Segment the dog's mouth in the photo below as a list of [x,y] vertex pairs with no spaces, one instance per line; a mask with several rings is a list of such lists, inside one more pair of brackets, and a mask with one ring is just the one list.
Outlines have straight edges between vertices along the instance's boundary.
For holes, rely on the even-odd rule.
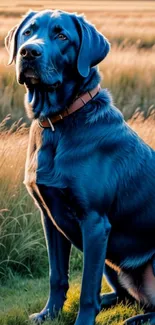
[[28,87],[32,86],[37,85],[40,83],[40,79],[38,74],[35,70],[31,68],[26,68],[28,69],[24,69],[20,72],[19,76],[18,81],[20,84],[24,84]]
[[35,85],[40,83],[40,79],[36,72],[35,72],[31,69],[27,69],[23,74],[24,83],[27,85]]
[[42,90],[45,90],[51,92],[55,90],[61,86],[61,82],[59,81],[53,82],[55,83],[48,84],[42,81],[38,74],[35,70],[31,68],[28,68],[26,69],[20,73],[19,78],[19,83],[21,84],[25,84],[27,88],[31,89],[38,88]]

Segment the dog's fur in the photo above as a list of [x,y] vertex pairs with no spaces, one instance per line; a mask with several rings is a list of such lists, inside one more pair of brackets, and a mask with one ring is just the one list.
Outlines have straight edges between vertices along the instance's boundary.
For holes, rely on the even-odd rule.
[[[96,66],[107,54],[110,47],[108,41],[90,24],[81,16],[58,11],[45,11],[41,12],[29,12],[22,22],[9,33],[6,39],[6,45],[10,53],[10,63],[14,60],[16,64],[17,78],[20,83],[25,83],[27,89],[26,104],[29,114],[33,119],[30,131],[25,177],[25,183],[30,193],[41,210],[49,257],[50,273],[50,292],[48,301],[44,309],[38,314],[31,316],[35,321],[42,321],[49,315],[52,319],[62,307],[64,303],[68,286],[68,269],[71,243],[84,252],[84,264],[82,286],[80,302],[80,309],[75,325],[93,325],[97,314],[101,307],[109,306],[116,302],[118,296],[121,300],[128,293],[139,301],[150,307],[155,306],[155,290],[154,265],[155,243],[154,239],[155,221],[155,152],[138,137],[125,122],[121,113],[113,104],[108,91],[104,89],[81,109],[55,125],[55,133],[50,129],[40,129],[37,118],[47,118],[65,109],[74,99],[78,95],[94,88],[98,84],[100,77]],[[100,297],[100,289],[103,269],[115,293]],[[151,324],[155,324],[153,312],[142,317],[131,319],[126,324],[139,324],[140,320],[151,318]],[[32,50],[37,57],[24,58],[22,54]],[[52,88],[59,83],[59,88]],[[26,75],[28,68],[32,70]]]

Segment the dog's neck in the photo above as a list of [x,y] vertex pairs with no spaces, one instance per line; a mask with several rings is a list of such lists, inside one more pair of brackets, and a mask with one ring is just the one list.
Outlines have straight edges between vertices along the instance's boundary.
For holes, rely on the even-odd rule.
[[26,109],[29,117],[32,118],[44,118],[51,117],[55,115],[60,113],[74,101],[77,96],[86,92],[96,87],[100,80],[100,76],[97,68],[95,67],[90,69],[90,72],[87,78],[83,78],[76,74],[71,75],[67,76],[60,88],[58,88],[52,92],[46,92],[46,90],[38,90],[33,93],[29,88],[27,91],[25,102]]
[[82,80],[80,80],[78,92],[78,94],[81,94],[86,92],[96,87],[100,82],[101,78],[97,67],[95,67],[90,69],[90,72],[87,78],[82,78]]

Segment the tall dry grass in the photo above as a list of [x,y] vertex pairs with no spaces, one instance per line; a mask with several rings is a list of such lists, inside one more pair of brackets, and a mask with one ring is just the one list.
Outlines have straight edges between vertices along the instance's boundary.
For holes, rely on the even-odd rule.
[[111,52],[107,58],[100,64],[100,69],[103,74],[103,86],[108,88],[111,92],[114,99],[114,103],[123,113],[126,119],[130,118],[133,114],[137,108],[140,108],[146,115],[150,106],[154,108],[155,102],[154,90],[155,88],[155,50],[139,50],[133,46],[131,47],[124,47],[126,48],[116,47],[112,48]]
[[155,11],[155,1],[97,1],[87,1],[89,0],[81,1],[63,1],[57,0],[40,2],[39,0],[34,3],[31,1],[21,1],[17,4],[11,2],[9,6],[2,0],[0,6],[0,46],[3,46],[4,42],[4,37],[12,26],[18,23],[22,15],[26,13],[30,8],[34,10],[53,9],[60,9],[70,11],[76,11],[80,13],[84,13],[90,21],[94,23],[100,31],[104,33],[110,40],[112,44],[136,45],[139,48],[149,48],[154,46],[155,42],[155,23],[154,19]]
[[[19,272],[31,275],[33,273],[37,270],[37,275],[43,270],[42,265],[47,264],[46,257],[45,248],[39,215],[35,208],[22,183],[23,179],[25,159],[28,135],[27,130],[22,126],[15,132],[16,125],[13,125],[11,129],[7,132],[3,131],[0,135],[0,154],[1,158],[0,163],[0,278],[3,279],[10,276],[14,273]],[[2,123],[0,128],[4,128],[4,123]]]
[[67,1],[63,0],[53,0],[52,2],[49,0],[42,1],[38,0],[32,3],[31,0],[24,1],[26,0],[18,1],[10,1],[9,7],[5,0],[1,0],[0,9],[1,16],[3,13],[7,16],[11,16],[16,15],[23,12],[26,8],[34,8],[37,10],[42,10],[48,8],[55,9],[61,9],[69,11],[74,10],[82,11],[83,10],[89,12],[93,11],[98,12],[102,11],[107,12],[112,12],[116,14],[121,13],[127,13],[125,12],[136,14],[137,12],[141,13],[145,11],[150,14],[155,10],[155,6],[154,1],[128,1],[130,0],[124,1],[111,1],[105,0],[107,1],[95,0],[97,1],[89,0],[84,0],[86,1],[80,0],[76,1],[68,0]]
[[25,115],[23,102],[24,96],[24,87],[20,87],[17,83],[15,75],[15,68],[13,64],[11,67],[7,65],[8,59],[8,57],[5,50],[1,50],[0,53],[0,121],[2,121],[6,116],[6,115],[10,113],[12,117],[12,120],[16,121],[20,118],[24,116],[26,121],[26,117]]

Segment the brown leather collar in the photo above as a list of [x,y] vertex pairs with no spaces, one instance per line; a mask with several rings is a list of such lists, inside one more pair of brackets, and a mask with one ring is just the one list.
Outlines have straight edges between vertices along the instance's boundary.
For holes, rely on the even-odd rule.
[[51,128],[53,132],[55,130],[53,124],[63,119],[76,111],[81,108],[93,98],[100,90],[101,88],[99,83],[95,88],[89,91],[88,91],[80,96],[67,108],[60,114],[57,115],[50,118],[46,118],[44,121],[38,120],[39,126],[43,128]]

